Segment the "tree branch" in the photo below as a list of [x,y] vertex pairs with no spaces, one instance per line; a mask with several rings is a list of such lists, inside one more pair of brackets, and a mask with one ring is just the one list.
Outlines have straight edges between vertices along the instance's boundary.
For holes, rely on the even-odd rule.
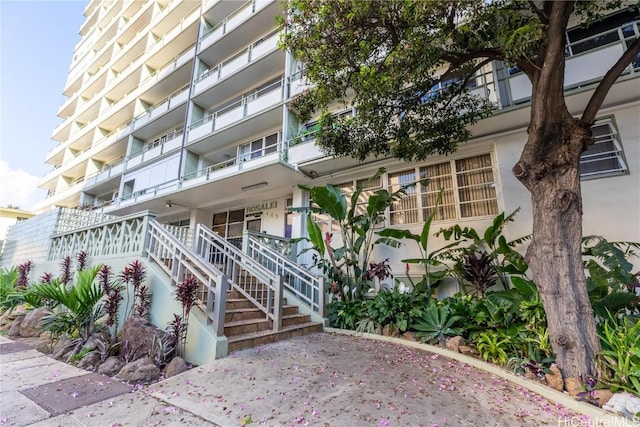
[[531,10],[536,14],[541,22],[545,25],[549,23],[548,17],[547,16],[541,9],[536,6],[534,1],[533,0],[529,0],[528,2]]
[[582,115],[582,120],[586,123],[592,124],[598,111],[602,105],[609,90],[621,74],[640,52],[640,38],[636,38],[634,42],[629,46],[625,52],[611,68],[607,72],[598,85],[587,105]]

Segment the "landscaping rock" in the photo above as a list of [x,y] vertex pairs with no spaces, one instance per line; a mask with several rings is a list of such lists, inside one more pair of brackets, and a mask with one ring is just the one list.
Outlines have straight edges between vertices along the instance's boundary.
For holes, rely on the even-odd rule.
[[584,387],[582,382],[580,378],[576,377],[570,377],[565,379],[564,384],[565,388],[570,395],[574,397],[578,395],[580,392],[584,391]]
[[70,353],[73,349],[73,346],[70,346],[71,342],[69,338],[63,336],[58,339],[53,347],[53,358],[66,361]]
[[550,368],[550,373],[545,375],[546,380],[548,385],[552,388],[559,391],[563,391],[564,387],[564,383],[562,375],[559,369],[556,364],[552,364]]
[[136,354],[140,357],[147,355],[151,347],[151,343],[154,335],[160,335],[161,338],[168,334],[164,331],[151,324],[144,318],[135,316],[130,316],[125,322],[121,332],[120,341],[124,347],[126,342],[130,348],[137,348]]
[[124,366],[117,375],[117,377],[130,383],[137,384],[147,384],[156,381],[160,377],[161,373],[160,369],[152,363],[150,359],[145,357],[129,363]]
[[35,349],[45,354],[52,354],[53,352],[53,343],[52,341],[48,339],[44,339],[43,341],[42,337],[40,340],[35,343]]
[[123,360],[116,356],[112,356],[107,358],[105,362],[99,365],[97,372],[100,374],[111,376],[114,376],[120,372],[120,371],[126,364]]
[[633,395],[627,392],[615,393],[611,398],[603,407],[603,409],[618,413],[628,418],[633,418],[638,413],[640,413],[640,398]]
[[77,365],[79,368],[91,371],[95,371],[96,367],[100,364],[101,360],[100,354],[97,352],[89,352],[81,359]]
[[9,329],[8,334],[9,337],[19,337],[20,335],[20,327],[24,317],[23,313],[17,317],[15,319],[12,323]]
[[460,346],[464,345],[466,343],[464,338],[461,336],[456,336],[450,338],[446,340],[446,348],[449,350],[456,352],[460,352]]
[[415,335],[417,334],[413,331],[408,331],[402,334],[402,338],[411,341],[418,342],[421,340]]
[[460,345],[459,347],[459,351],[463,354],[474,356],[479,354],[479,353],[474,347],[465,345]]
[[48,331],[43,331],[39,336],[40,339],[44,341],[45,340],[53,341],[53,335],[52,333]]
[[8,330],[11,326],[14,321],[18,316],[24,312],[23,306],[19,306],[14,309],[5,311],[0,318],[0,330]]
[[171,361],[165,368],[165,372],[164,374],[165,378],[171,377],[187,371],[188,369],[187,363],[180,357],[176,355]]
[[399,331],[395,326],[391,324],[386,324],[383,328],[382,334],[385,336],[392,337],[398,337],[399,335]]
[[41,321],[43,317],[50,313],[47,307],[40,307],[35,309],[28,312],[25,316],[23,320],[20,325],[20,337],[36,337],[40,335],[42,331]]
[[603,407],[612,398],[613,394],[610,390],[606,389],[599,389],[593,391],[593,395],[596,400],[597,400],[598,404],[598,406]]

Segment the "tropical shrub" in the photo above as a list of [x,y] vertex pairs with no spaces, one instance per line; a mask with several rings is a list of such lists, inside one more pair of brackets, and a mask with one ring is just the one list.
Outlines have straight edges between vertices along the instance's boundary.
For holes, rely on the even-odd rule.
[[[355,297],[360,300],[369,287],[368,279],[363,276],[370,266],[371,254],[375,245],[374,230],[384,222],[384,214],[389,206],[406,194],[406,186],[390,194],[386,189],[382,189],[369,196],[365,207],[359,203],[363,189],[359,187],[355,189],[348,203],[344,192],[328,183],[325,187],[300,187],[309,192],[313,205],[308,208],[294,208],[294,210],[307,212],[307,229],[312,250],[316,252],[314,256],[314,266],[322,270],[332,285],[332,289],[343,299]],[[329,233],[323,236],[320,227],[313,219],[311,213],[328,214],[339,230],[342,246],[337,248],[331,246],[333,236]],[[382,167],[371,179],[379,178],[385,171]]]
[[486,361],[500,365],[506,365],[508,358],[507,350],[508,352],[511,342],[509,337],[494,331],[486,331],[479,334],[476,339],[475,342],[476,347],[481,357]]
[[599,326],[600,331],[599,335],[602,343],[601,361],[605,368],[603,378],[605,382],[612,386],[613,391],[623,389],[640,397],[640,320],[625,316],[621,318],[617,318],[610,314]]
[[422,315],[422,307],[428,298],[428,295],[411,292],[401,292],[397,286],[392,289],[387,291],[385,290],[378,292],[372,300],[366,302],[367,309],[366,312],[367,318],[371,320],[376,327],[383,327],[390,324],[401,332],[405,332],[414,321]]
[[[472,227],[461,227],[457,224],[446,229],[442,229],[435,235],[442,235],[446,241],[453,241],[446,251],[438,252],[438,258],[454,265],[450,266],[450,274],[457,279],[463,289],[470,288],[475,289],[465,277],[465,259],[468,263],[470,254],[486,253],[488,258],[487,262],[491,267],[485,274],[492,272],[497,276],[497,282],[507,291],[510,287],[510,276],[524,277],[529,267],[521,254],[515,249],[531,238],[531,236],[525,236],[508,242],[502,233],[506,225],[514,220],[517,210],[506,216],[504,212],[494,218],[491,225],[481,234]],[[466,268],[468,277],[473,277],[473,269]]]
[[429,299],[426,305],[422,311],[422,315],[416,319],[411,328],[419,332],[415,335],[424,339],[422,341],[433,342],[437,342],[443,344],[446,337],[460,335],[463,329],[454,325],[463,319],[462,317],[453,315],[449,306],[446,302],[438,302],[433,299]]
[[628,242],[610,242],[601,236],[585,236],[583,240],[583,257],[587,278],[587,283],[589,295],[595,314],[601,318],[607,318],[607,312],[615,314],[625,311],[632,313],[640,314],[640,307],[637,291],[640,287],[638,280],[640,273],[632,273],[633,266],[629,259],[637,256],[636,250],[640,248],[640,243]]
[[[402,262],[406,264],[406,272],[414,291],[424,293],[431,295],[432,288],[436,287],[444,277],[446,273],[443,263],[438,259],[438,255],[449,248],[458,245],[455,242],[437,250],[432,252],[428,252],[429,241],[431,234],[431,225],[436,215],[442,196],[443,191],[441,190],[438,195],[435,205],[425,222],[419,235],[412,233],[411,230],[403,230],[395,228],[387,228],[377,233],[380,237],[376,243],[381,243],[396,248],[401,247],[403,239],[415,242],[420,254],[420,258],[403,259]],[[418,283],[414,283],[409,274],[409,264],[419,264],[423,266],[425,270],[423,277]]]
[[352,298],[350,299],[335,299],[327,305],[327,317],[330,321],[330,325],[337,328],[355,330],[358,322],[367,317],[366,315],[367,305],[366,301],[359,299]]

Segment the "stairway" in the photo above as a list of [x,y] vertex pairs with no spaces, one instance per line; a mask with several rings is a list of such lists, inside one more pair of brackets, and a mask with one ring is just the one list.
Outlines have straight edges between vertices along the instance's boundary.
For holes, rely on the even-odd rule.
[[283,305],[282,328],[278,331],[274,331],[270,320],[266,319],[264,313],[238,291],[227,291],[225,316],[224,333],[228,340],[228,351],[232,352],[295,337],[323,331],[323,324],[315,322],[310,322],[310,315],[300,314],[297,306],[287,304],[286,298],[283,298]]

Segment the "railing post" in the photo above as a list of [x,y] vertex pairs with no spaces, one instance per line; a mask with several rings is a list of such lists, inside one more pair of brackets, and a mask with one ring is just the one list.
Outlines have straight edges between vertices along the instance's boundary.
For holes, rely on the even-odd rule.
[[224,335],[225,312],[226,308],[227,278],[225,274],[219,274],[215,280],[215,291],[213,311],[214,316],[213,321],[213,328],[215,335],[219,337]]
[[283,287],[284,281],[282,275],[276,276],[275,289],[273,312],[274,317],[273,322],[273,327],[274,331],[280,331],[282,327],[282,309]]
[[326,318],[325,307],[325,294],[326,296],[324,278],[320,277],[318,281],[318,311],[322,318]]

